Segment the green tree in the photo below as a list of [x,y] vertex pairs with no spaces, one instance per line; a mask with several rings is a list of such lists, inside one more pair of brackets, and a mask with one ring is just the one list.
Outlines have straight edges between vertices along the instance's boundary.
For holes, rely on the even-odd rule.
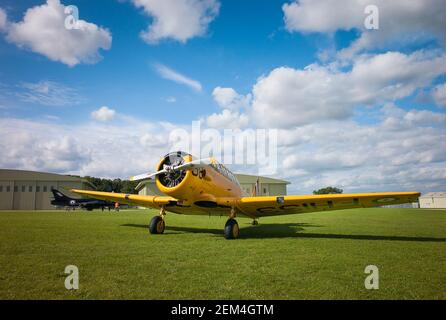
[[124,180],[122,182],[121,192],[124,193],[132,194],[137,192],[136,191],[135,189],[138,183],[139,182],[134,181]]
[[86,184],[86,188],[91,189],[98,191],[111,192],[122,193],[135,194],[136,192],[135,188],[138,183],[133,181],[117,179],[105,179],[88,176],[85,176],[83,179],[87,180],[90,185]]
[[323,194],[339,194],[343,193],[343,190],[339,188],[328,186],[330,187],[327,187],[312,191],[314,192],[312,193],[316,195]]

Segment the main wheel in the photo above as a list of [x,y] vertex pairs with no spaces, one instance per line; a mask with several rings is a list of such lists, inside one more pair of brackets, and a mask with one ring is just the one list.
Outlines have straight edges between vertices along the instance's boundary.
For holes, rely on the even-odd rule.
[[239,235],[239,227],[237,222],[235,219],[229,218],[225,225],[224,232],[224,234],[226,239],[236,239]]
[[149,230],[151,234],[162,234],[164,231],[165,227],[165,223],[163,219],[159,216],[156,216],[152,218],[149,225]]

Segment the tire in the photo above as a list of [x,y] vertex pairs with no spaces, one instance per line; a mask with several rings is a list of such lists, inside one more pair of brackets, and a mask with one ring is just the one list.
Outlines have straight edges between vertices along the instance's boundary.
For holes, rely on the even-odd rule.
[[162,234],[164,231],[165,227],[165,223],[163,219],[159,216],[156,216],[152,218],[149,225],[149,230],[151,234]]
[[225,225],[224,231],[224,235],[226,239],[234,239],[238,238],[239,234],[239,227],[237,221],[234,219],[228,219],[228,220]]

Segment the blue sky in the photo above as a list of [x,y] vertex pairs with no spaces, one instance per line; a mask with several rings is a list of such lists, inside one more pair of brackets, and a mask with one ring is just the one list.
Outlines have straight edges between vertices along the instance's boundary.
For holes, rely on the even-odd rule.
[[[228,128],[273,128],[279,130],[279,177],[292,181],[295,192],[309,192],[316,187],[331,184],[353,191],[399,189],[446,190],[445,160],[444,144],[446,140],[446,68],[444,6],[439,0],[418,1],[419,9],[414,13],[405,1],[376,1],[379,12],[379,30],[364,29],[364,7],[361,1],[347,0],[341,5],[331,1],[176,0],[78,1],[21,1],[3,0],[0,6],[0,105],[1,134],[10,137],[0,145],[9,152],[0,163],[2,167],[115,177],[124,177],[152,169],[155,160],[161,155],[170,129],[190,125],[192,121],[201,120],[204,126],[221,130]],[[83,26],[78,30],[67,30],[62,23],[67,15],[63,10],[69,5],[77,6]],[[98,146],[105,146],[110,151],[97,151]],[[426,146],[429,140],[436,146]]]
[[[70,108],[51,110],[20,102],[21,108],[15,114],[22,116],[37,117],[48,113],[57,115],[62,119],[69,117],[70,121],[83,121],[89,117],[89,113],[99,105],[111,106],[126,113],[159,121],[189,122],[205,114],[219,110],[212,98],[212,90],[217,86],[234,87],[239,93],[248,93],[257,78],[274,68],[284,65],[300,69],[315,61],[319,45],[328,42],[323,35],[305,36],[297,33],[291,34],[285,30],[281,8],[283,1],[227,1],[222,4],[218,18],[213,21],[205,36],[191,39],[186,44],[167,39],[156,45],[148,45],[138,36],[140,31],[147,27],[151,20],[129,2],[123,3],[116,1],[71,1],[79,10],[79,18],[109,29],[113,36],[112,49],[100,51],[103,59],[97,63],[72,67],[51,61],[33,52],[16,47],[3,39],[1,43],[0,77],[2,83],[13,87],[19,82],[37,82],[43,79],[59,82],[78,90],[85,99],[83,103],[76,106],[76,111]],[[199,81],[203,84],[203,92],[195,93],[188,88],[160,78],[153,68],[154,63],[162,63],[181,73]],[[10,20],[20,21],[27,8],[42,4],[42,1],[4,1]],[[347,45],[353,36],[344,31],[335,37],[340,45]],[[178,103],[173,106],[165,100],[169,97],[175,97]]]

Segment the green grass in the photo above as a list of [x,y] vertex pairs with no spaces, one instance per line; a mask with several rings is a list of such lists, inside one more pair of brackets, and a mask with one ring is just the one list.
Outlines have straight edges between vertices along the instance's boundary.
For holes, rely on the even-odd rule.
[[[0,212],[0,299],[7,299],[273,299],[446,299],[446,210],[390,209],[361,209],[265,218],[260,219],[260,225],[251,227],[249,219],[238,218],[242,237],[234,241],[224,240],[222,230],[226,218],[167,214],[167,229],[164,235],[149,235],[146,225],[155,211],[123,211],[118,214],[105,212]],[[64,267],[71,264],[79,266],[80,290],[67,291],[64,286]],[[380,290],[365,290],[364,285],[364,267],[371,264],[378,266],[380,273]]]

